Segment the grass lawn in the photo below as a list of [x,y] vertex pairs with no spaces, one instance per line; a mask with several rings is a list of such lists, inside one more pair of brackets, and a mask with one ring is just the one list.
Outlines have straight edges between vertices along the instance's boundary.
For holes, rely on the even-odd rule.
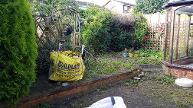
[[84,79],[88,79],[92,78],[99,77],[110,74],[116,73],[122,71],[124,71],[132,69],[137,65],[144,64],[160,64],[162,60],[162,56],[161,52],[157,52],[149,50],[143,51],[145,50],[139,50],[132,53],[136,53],[139,55],[136,57],[131,57],[133,58],[127,57],[129,58],[124,58],[123,59],[121,51],[120,53],[111,52],[113,53],[102,54],[98,56],[93,59],[92,58],[85,63],[86,67],[87,68],[85,74],[86,72]]

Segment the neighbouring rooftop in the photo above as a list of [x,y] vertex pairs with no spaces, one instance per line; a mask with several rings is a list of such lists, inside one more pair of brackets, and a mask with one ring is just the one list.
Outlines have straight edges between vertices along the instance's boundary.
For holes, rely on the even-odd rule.
[[176,11],[177,14],[183,14],[181,13],[188,14],[192,14],[193,12],[193,0],[173,0],[175,1],[170,1],[170,2],[163,6],[163,8],[178,7],[179,7]]

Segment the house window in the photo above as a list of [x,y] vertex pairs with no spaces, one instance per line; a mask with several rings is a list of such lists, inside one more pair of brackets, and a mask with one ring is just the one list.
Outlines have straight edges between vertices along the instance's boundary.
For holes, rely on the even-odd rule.
[[38,2],[43,4],[44,2],[44,0],[38,0],[40,1]]
[[131,8],[131,6],[127,5],[123,5],[123,13],[129,13],[129,11]]

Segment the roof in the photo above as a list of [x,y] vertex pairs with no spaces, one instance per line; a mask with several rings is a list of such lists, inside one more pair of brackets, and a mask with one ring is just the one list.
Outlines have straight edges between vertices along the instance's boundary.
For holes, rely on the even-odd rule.
[[176,13],[179,14],[190,14],[188,15],[193,14],[193,6],[184,6],[186,7],[181,7],[176,10]]
[[175,0],[171,2],[170,2],[162,7],[165,8],[166,8],[179,6],[188,5],[186,6],[191,5],[193,5],[193,0]]
[[118,2],[119,2],[125,5],[128,5],[133,6],[135,5],[127,2],[116,0],[112,0]]
[[193,14],[193,0],[176,0],[171,2],[170,2],[163,7],[164,8],[175,7],[179,7],[175,10],[177,14]]
[[76,1],[77,4],[82,6],[83,5],[94,5],[94,3],[92,3],[81,1]]

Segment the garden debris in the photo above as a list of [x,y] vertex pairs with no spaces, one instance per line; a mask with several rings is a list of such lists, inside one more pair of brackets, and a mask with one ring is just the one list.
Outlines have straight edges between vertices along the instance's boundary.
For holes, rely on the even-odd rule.
[[135,80],[140,80],[142,78],[138,77],[134,77]]
[[139,80],[144,76],[144,72],[142,72],[136,77],[134,77],[135,80]]
[[65,87],[69,85],[69,83],[62,83],[62,86]]
[[122,54],[124,58],[127,58],[128,56],[128,49],[126,47]]
[[175,80],[175,84],[179,86],[187,88],[192,87],[193,83],[193,80],[186,78],[178,78]]

